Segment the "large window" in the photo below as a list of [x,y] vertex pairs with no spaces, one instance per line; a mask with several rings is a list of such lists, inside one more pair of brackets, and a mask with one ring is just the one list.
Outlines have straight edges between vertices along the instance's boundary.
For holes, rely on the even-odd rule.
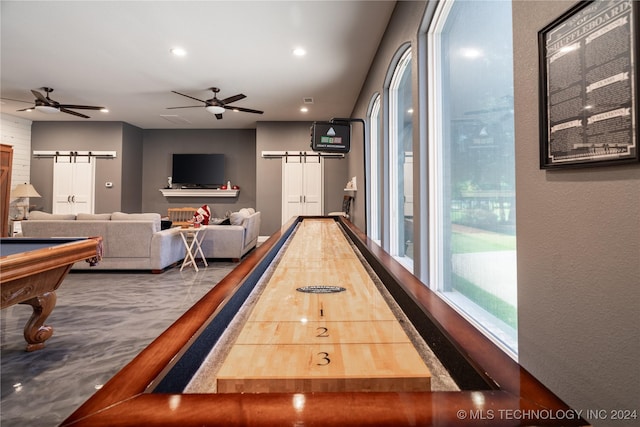
[[413,121],[411,65],[411,49],[406,49],[403,53],[395,68],[389,87],[389,193],[390,207],[389,218],[390,252],[395,257],[409,269],[413,271],[413,162],[412,133]]
[[513,75],[511,1],[440,1],[428,32],[430,117],[430,233],[431,239],[430,284],[447,300],[513,354],[517,356],[517,286],[516,268]]
[[380,107],[381,97],[377,93],[370,104],[368,117],[369,135],[369,145],[367,155],[368,176],[367,183],[368,206],[367,231],[369,237],[378,243],[381,241],[381,205],[380,201],[381,185],[381,165],[380,161],[381,155],[381,120]]

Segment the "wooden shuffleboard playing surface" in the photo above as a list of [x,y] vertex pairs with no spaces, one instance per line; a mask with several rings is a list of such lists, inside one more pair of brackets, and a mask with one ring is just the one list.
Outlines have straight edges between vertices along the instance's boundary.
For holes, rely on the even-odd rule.
[[216,388],[218,393],[381,391],[430,391],[430,372],[336,222],[331,219],[305,219],[293,235],[225,359],[216,374]]

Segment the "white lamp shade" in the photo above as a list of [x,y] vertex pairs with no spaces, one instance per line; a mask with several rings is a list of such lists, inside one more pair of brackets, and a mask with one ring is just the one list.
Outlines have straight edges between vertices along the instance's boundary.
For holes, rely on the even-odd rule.
[[41,197],[32,184],[23,183],[25,184],[18,184],[11,192],[11,198]]

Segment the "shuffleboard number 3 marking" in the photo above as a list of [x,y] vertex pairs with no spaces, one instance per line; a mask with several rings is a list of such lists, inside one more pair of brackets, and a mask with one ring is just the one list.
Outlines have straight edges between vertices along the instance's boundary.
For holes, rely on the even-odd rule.
[[324,327],[317,327],[316,329],[318,332],[319,333],[315,336],[318,337],[329,337],[328,328]]
[[324,366],[328,365],[331,361],[329,357],[329,353],[325,352],[320,352],[316,354],[321,357],[321,360],[318,364],[317,362],[317,366]]

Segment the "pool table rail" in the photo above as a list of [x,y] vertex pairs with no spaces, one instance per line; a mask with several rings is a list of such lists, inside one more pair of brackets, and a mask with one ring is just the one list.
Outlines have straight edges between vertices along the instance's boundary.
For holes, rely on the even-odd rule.
[[[24,329],[24,337],[27,343],[26,350],[33,351],[42,349],[45,345],[45,341],[53,335],[53,327],[44,324],[49,315],[54,308],[57,300],[56,291],[59,287],[75,262],[87,260],[97,260],[100,256],[101,237],[76,239],[42,239],[14,238],[2,239],[0,247],[5,246],[2,252],[9,254],[0,256],[0,285],[1,309],[17,304],[31,305],[33,312]],[[34,243],[34,248],[36,240],[39,244],[44,242],[47,246],[31,250],[24,250],[30,247],[29,243]],[[9,246],[20,246],[20,251],[10,250]]]

